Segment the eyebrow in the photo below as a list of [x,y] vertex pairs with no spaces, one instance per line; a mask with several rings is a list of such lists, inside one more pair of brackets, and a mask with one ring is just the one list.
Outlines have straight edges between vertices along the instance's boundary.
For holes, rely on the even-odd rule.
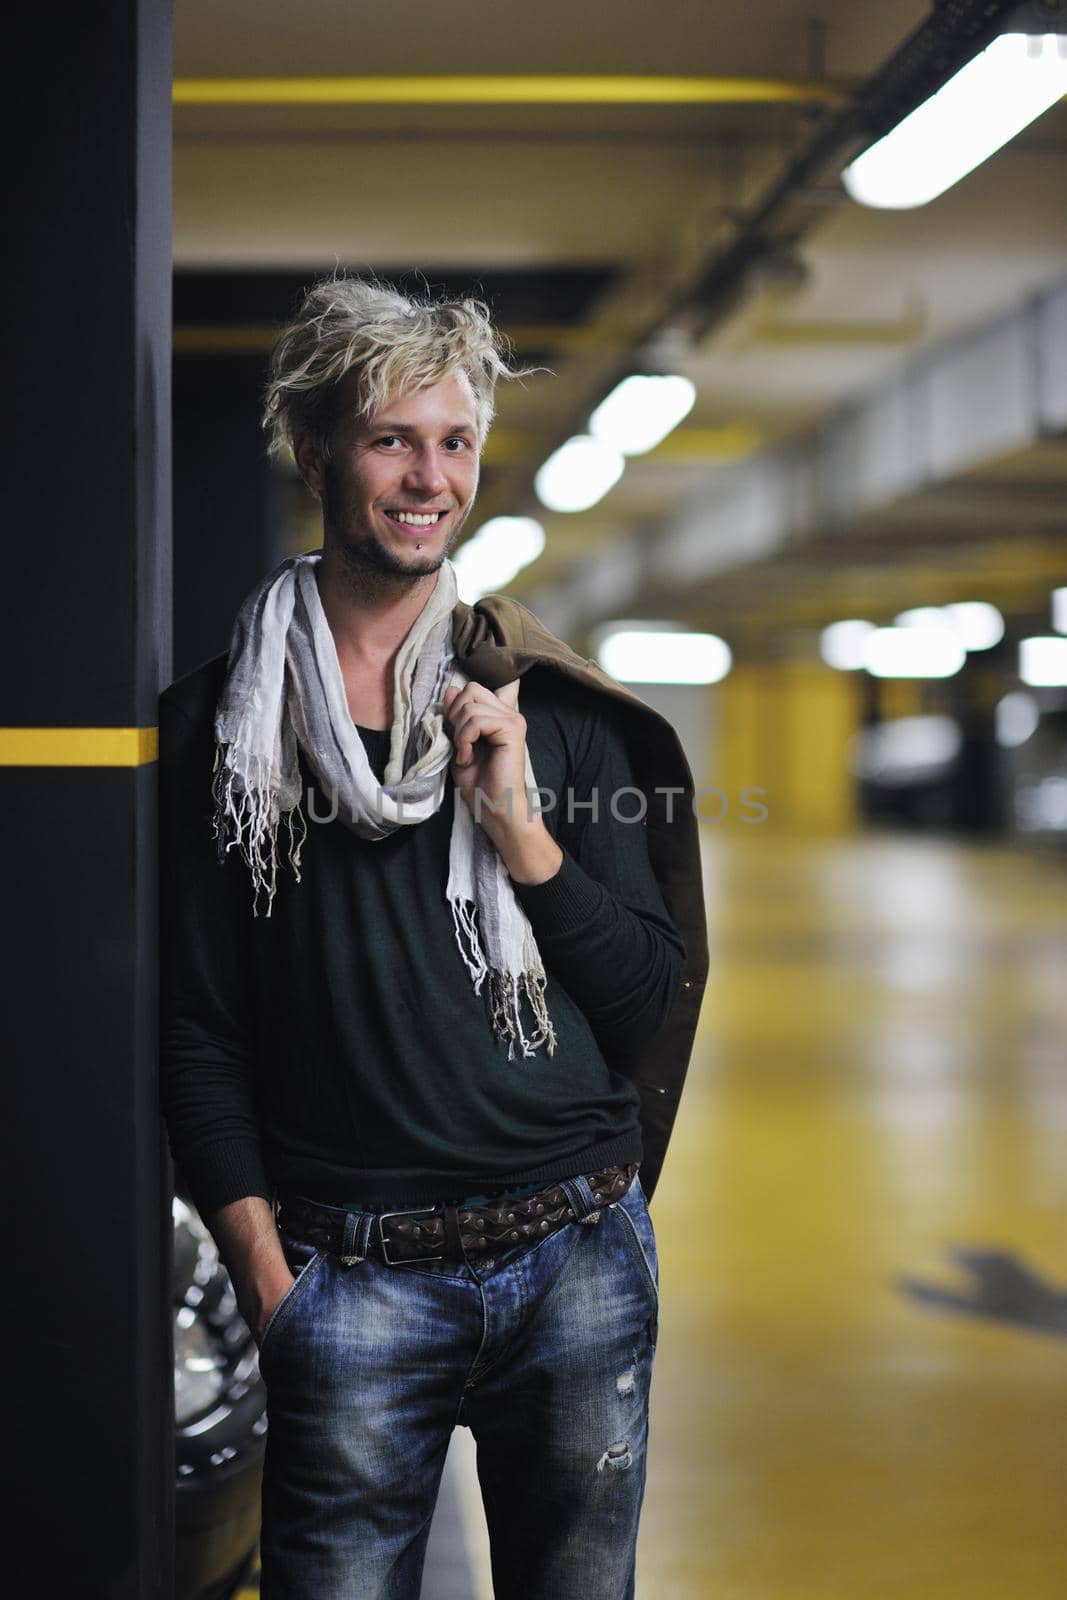
[[[409,435],[418,431],[415,425],[386,420],[374,423],[367,431],[376,434],[405,434]],[[450,424],[444,431],[446,436],[461,433],[476,433],[476,425],[468,421]]]

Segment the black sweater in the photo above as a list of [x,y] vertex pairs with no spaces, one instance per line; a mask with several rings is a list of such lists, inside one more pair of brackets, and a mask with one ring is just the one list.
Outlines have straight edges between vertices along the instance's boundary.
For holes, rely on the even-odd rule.
[[[456,943],[445,887],[453,800],[451,786],[437,815],[375,844],[360,840],[340,820],[309,824],[299,883],[281,866],[272,915],[253,917],[249,873],[233,850],[220,866],[211,832],[212,723],[226,663],[220,658],[172,686],[162,699],[160,731],[163,870],[163,1091],[172,1149],[195,1200],[205,1215],[235,1199],[283,1190],[386,1207],[429,1202],[557,1178],[641,1157],[637,1090],[630,1080],[609,1072],[599,1046],[649,1039],[664,1021],[676,992],[685,953],[650,870],[642,825],[617,819],[638,809],[628,758],[610,706],[541,668],[524,676],[520,698],[535,775],[560,798],[544,819],[565,851],[561,870],[543,886],[515,886],[548,972],[547,1001],[559,1041],[555,1053],[511,1060],[491,1030],[485,994],[477,997]],[[387,735],[365,735],[371,763],[382,773]],[[316,789],[314,811],[325,818],[329,805]],[[597,790],[597,820],[588,805]]]

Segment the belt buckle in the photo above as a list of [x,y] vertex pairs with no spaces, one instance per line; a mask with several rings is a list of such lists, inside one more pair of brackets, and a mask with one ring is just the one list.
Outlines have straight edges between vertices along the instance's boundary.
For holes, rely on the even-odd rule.
[[[430,1207],[402,1210],[379,1214],[377,1218],[379,1243],[382,1251],[383,1262],[389,1265],[405,1265],[410,1263],[393,1260],[390,1256],[383,1226],[384,1221],[395,1217],[410,1216],[436,1216],[439,1210],[435,1205]],[[424,1255],[415,1259],[423,1261],[444,1261],[444,1253],[437,1255]]]

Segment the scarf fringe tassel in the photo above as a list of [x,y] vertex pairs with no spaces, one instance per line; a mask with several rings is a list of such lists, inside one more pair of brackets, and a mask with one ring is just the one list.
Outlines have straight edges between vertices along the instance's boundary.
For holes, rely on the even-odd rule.
[[[547,980],[543,971],[536,970],[513,974],[489,968],[478,931],[476,907],[470,901],[451,901],[456,941],[465,964],[472,977],[475,993],[480,995],[487,980],[492,1025],[495,1036],[508,1045],[508,1060],[514,1060],[517,1045],[522,1058],[532,1057],[543,1045],[550,1056],[554,1053],[557,1041],[545,998]],[[532,1013],[535,1025],[533,1032],[528,1032],[523,1023],[522,1008],[524,999]]]
[[[266,897],[265,917],[270,917],[277,885],[279,814],[267,780],[266,763],[253,758],[251,783],[238,778],[221,745],[216,745],[212,791],[214,803],[213,833],[217,843],[220,863],[235,846],[250,872],[253,892],[253,914],[259,916],[261,895]],[[300,866],[303,845],[307,837],[307,823],[299,802],[283,814],[288,833],[287,859],[298,884],[301,880]]]

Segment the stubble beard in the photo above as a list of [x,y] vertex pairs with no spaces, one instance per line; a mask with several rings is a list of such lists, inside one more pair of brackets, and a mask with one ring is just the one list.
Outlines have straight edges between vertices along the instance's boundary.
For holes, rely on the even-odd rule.
[[370,594],[384,598],[396,596],[437,573],[456,545],[470,507],[456,520],[445,544],[437,555],[418,562],[405,562],[364,525],[359,508],[346,500],[339,490],[331,470],[327,467],[322,492],[324,527],[329,542],[339,558],[341,567],[353,589],[365,598]]

